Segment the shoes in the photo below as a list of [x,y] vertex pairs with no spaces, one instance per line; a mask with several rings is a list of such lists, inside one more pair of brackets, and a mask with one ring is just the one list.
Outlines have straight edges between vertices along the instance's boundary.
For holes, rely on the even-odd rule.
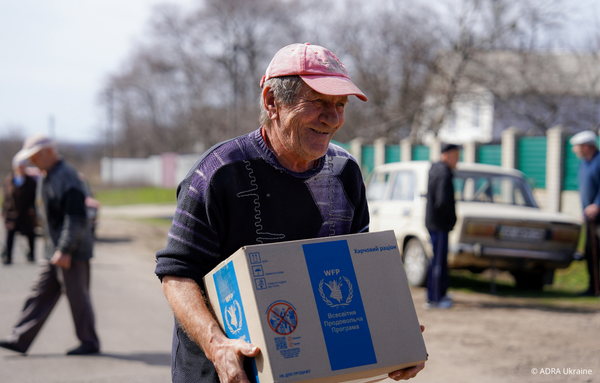
[[20,353],[24,353],[27,351],[18,347],[13,343],[11,343],[7,341],[0,341],[0,347],[13,351]]
[[83,344],[67,352],[67,355],[87,355],[98,354],[99,352],[99,347],[94,347]]
[[445,296],[440,299],[441,300],[436,302],[432,301],[424,303],[423,307],[427,310],[432,309],[448,309],[452,307],[453,305],[453,301],[447,296]]

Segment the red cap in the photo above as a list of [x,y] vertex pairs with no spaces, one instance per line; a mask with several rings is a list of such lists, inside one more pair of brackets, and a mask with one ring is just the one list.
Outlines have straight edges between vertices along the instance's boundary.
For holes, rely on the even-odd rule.
[[352,82],[345,67],[337,57],[330,51],[320,46],[306,43],[288,45],[277,52],[268,67],[260,83],[261,89],[265,81],[275,77],[298,75],[302,78],[304,82],[317,92],[327,95],[354,95],[363,101],[367,101],[367,97]]

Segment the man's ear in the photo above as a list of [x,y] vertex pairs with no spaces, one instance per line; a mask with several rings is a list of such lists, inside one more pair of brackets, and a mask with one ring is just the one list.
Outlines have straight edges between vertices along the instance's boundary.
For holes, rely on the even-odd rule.
[[266,111],[267,111],[268,115],[271,120],[277,119],[278,115],[277,105],[275,99],[274,93],[270,87],[266,86],[262,92],[262,97],[264,106]]

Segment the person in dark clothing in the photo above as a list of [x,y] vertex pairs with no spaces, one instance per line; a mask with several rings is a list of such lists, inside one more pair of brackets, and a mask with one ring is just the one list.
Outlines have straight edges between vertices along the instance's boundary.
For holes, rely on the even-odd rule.
[[35,233],[36,219],[35,204],[36,180],[25,173],[25,161],[16,161],[16,157],[13,161],[13,171],[6,176],[3,187],[4,198],[2,206],[2,216],[6,230],[6,247],[2,255],[3,264],[8,264],[12,263],[12,254],[15,235],[17,232],[28,238],[29,248],[26,259],[30,262],[34,262],[35,258]]
[[67,356],[99,353],[99,342],[95,329],[95,319],[89,292],[90,278],[90,260],[93,250],[93,239],[86,213],[84,188],[76,170],[62,159],[57,152],[55,141],[42,134],[34,134],[25,140],[23,149],[15,156],[21,160],[28,159],[41,170],[42,175],[38,183],[36,198],[37,213],[43,224],[45,240],[44,260],[40,262],[40,271],[34,282],[30,293],[11,333],[6,340],[0,341],[0,347],[21,353],[26,352],[47,319],[64,291],[69,301],[77,337],[81,342],[79,346],[67,352]]
[[[157,253],[156,273],[162,282],[163,291],[175,315],[172,351],[172,381],[176,382],[249,383],[243,368],[244,357],[255,357],[261,351],[251,344],[239,339],[227,339],[204,300],[202,278],[241,246],[364,232],[368,231],[369,218],[364,185],[359,165],[350,154],[329,141],[344,122],[344,109],[350,94],[366,102],[366,97],[351,81],[343,64],[328,49],[307,43],[288,45],[276,54],[261,81],[261,127],[246,135],[218,144],[201,157],[178,187],[178,204],[165,248]],[[390,378],[397,380],[414,377],[425,365],[389,373]]]
[[600,153],[597,147],[597,136],[595,132],[587,130],[579,133],[573,136],[570,140],[573,150],[581,160],[578,172],[578,187],[583,210],[583,219],[586,223],[586,239],[585,254],[589,278],[589,284],[587,289],[580,294],[583,296],[599,296],[600,289],[599,280],[599,276],[600,238],[599,234],[600,224]]
[[433,249],[433,257],[428,268],[427,285],[427,297],[426,308],[448,308],[452,307],[452,301],[447,295],[449,280],[447,263],[448,243],[448,234],[453,228],[456,222],[455,202],[452,172],[459,160],[460,152],[460,147],[453,144],[442,144],[441,161],[433,164],[429,172],[426,211],[426,227],[430,233]]

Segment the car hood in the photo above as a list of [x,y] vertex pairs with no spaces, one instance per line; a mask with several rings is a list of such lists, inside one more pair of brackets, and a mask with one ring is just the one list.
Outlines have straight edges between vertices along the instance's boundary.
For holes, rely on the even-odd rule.
[[577,217],[563,213],[554,213],[544,211],[538,208],[518,206],[487,203],[467,202],[459,202],[456,203],[457,216],[464,218],[468,217],[473,218],[493,218],[517,220],[538,221],[562,223],[581,225],[581,220]]

